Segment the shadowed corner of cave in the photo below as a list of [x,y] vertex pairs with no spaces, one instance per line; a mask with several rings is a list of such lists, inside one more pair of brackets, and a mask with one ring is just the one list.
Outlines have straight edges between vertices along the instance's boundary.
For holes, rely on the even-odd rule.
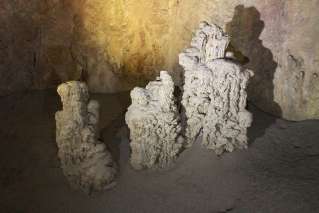
[[[243,66],[253,71],[254,75],[251,79],[248,86],[248,110],[253,113],[253,121],[252,125],[248,130],[248,136],[250,143],[254,143],[256,139],[264,135],[266,130],[274,123],[275,123],[278,117],[281,117],[282,113],[280,106],[274,101],[274,85],[273,81],[276,70],[278,64],[274,60],[271,50],[265,47],[261,39],[259,38],[264,29],[265,25],[264,21],[261,18],[260,12],[254,7],[244,7],[242,4],[235,7],[234,15],[231,21],[226,24],[226,31],[231,37],[231,42],[228,49],[233,52],[235,56]],[[257,113],[261,110],[267,113]]]

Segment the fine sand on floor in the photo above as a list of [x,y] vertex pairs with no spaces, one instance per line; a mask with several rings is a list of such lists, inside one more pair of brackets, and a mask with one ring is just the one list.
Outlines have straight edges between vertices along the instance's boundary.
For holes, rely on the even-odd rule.
[[107,143],[120,166],[120,171],[116,186],[110,190],[89,196],[71,189],[63,175],[59,165],[55,140],[55,125],[54,114],[61,106],[59,98],[53,90],[28,93],[0,98],[0,212],[7,213],[186,213],[223,213],[227,212],[250,213],[319,213],[319,121],[288,122],[270,116],[250,106],[254,116],[253,126],[249,130],[250,146],[248,150],[234,152],[218,157],[211,151],[205,149],[198,143],[182,153],[173,168],[162,171],[134,171],[129,164],[129,148],[128,131],[124,121],[124,114],[129,103],[128,93],[106,95],[96,94],[91,97],[101,102],[101,138]]

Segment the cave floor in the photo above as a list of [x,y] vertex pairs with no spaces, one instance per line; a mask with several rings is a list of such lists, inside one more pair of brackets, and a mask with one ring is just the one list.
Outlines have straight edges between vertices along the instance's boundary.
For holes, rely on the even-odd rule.
[[319,121],[288,122],[268,115],[251,106],[249,107],[254,115],[253,125],[249,130],[250,146],[248,150],[238,151],[218,157],[211,151],[205,150],[198,142],[191,148],[183,152],[173,167],[163,171],[133,171],[128,162],[129,152],[128,132],[124,122],[124,114],[129,101],[128,93],[93,95],[101,104],[101,138],[108,143],[120,166],[120,174],[117,180],[117,185],[110,190],[88,196],[80,192],[74,191],[70,188],[60,169],[55,141],[55,125],[54,114],[61,106],[57,95],[52,89],[5,97],[0,98],[0,139],[1,143],[0,156],[0,213],[142,213],[221,213],[225,212],[260,213],[306,213],[319,212]]

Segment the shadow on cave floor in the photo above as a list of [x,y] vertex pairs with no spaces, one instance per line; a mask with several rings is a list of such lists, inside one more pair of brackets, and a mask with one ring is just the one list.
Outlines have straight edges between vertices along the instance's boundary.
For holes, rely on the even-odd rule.
[[251,127],[248,128],[247,133],[249,145],[251,145],[256,142],[256,140],[264,135],[265,135],[266,130],[274,124],[276,123],[276,122],[279,118],[268,113],[260,113],[260,109],[253,104],[252,103],[248,103],[247,109],[252,113],[253,117],[253,121]]
[[282,113],[280,106],[274,101],[274,86],[273,81],[276,70],[278,64],[274,60],[272,52],[264,46],[262,40],[259,38],[264,29],[265,25],[258,10],[254,7],[249,7],[245,8],[242,4],[235,7],[234,15],[231,21],[226,24],[226,31],[231,37],[231,42],[228,51],[232,51],[239,62],[245,67],[253,71],[254,75],[250,81],[248,87],[248,100],[250,101],[249,110],[251,110],[254,116],[254,120],[252,126],[248,131],[248,136],[251,143],[255,142],[255,139],[263,135],[268,127],[275,122],[276,118],[271,116],[265,117],[258,117],[262,114],[256,114],[256,107],[257,107],[264,111],[274,115],[280,117]]

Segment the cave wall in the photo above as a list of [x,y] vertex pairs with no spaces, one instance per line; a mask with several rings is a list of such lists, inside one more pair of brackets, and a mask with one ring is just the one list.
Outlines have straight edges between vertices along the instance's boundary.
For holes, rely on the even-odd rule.
[[31,88],[44,88],[52,86],[64,81],[77,77],[76,69],[76,65],[69,50],[69,45],[72,38],[72,29],[73,27],[72,16],[74,12],[68,4],[51,0],[51,1],[32,0],[28,1],[16,0],[5,0],[0,2],[0,52],[1,56],[0,75],[0,94],[5,95],[15,91],[19,91]]
[[128,90],[137,85],[143,85],[150,79],[154,78],[160,70],[165,68],[169,25],[167,1],[149,1],[137,0],[133,1],[117,0],[12,0],[2,0],[0,4],[0,52],[1,56],[0,77],[0,95],[8,94],[14,91],[24,90],[29,88],[42,89],[55,86],[59,83],[69,80],[84,80],[88,82],[90,90],[96,92],[112,92]]
[[298,0],[181,0],[31,0],[2,0],[0,4],[0,95],[5,95],[15,91],[22,91],[28,89],[42,89],[56,86],[59,83],[69,80],[84,80],[88,82],[90,90],[96,92],[113,92],[127,90],[137,85],[144,85],[148,80],[153,79],[161,69],[168,69],[173,76],[176,83],[182,84],[182,71],[177,62],[179,52],[188,46],[193,32],[202,20],[213,22],[221,26],[233,37],[230,49],[234,51],[242,63],[249,68],[255,71],[255,75],[249,87],[249,99],[265,111],[293,120],[299,120],[319,117],[319,33],[317,11],[319,0],[302,1]]
[[[232,37],[231,48],[246,67],[253,70],[255,74],[249,86],[248,97],[252,102],[265,111],[292,120],[300,120],[314,118],[319,118],[319,38],[319,20],[318,16],[319,0],[302,1],[298,0],[229,0],[225,1],[213,0],[200,0],[196,1],[190,0],[183,0],[176,4],[173,20],[175,22],[171,32],[172,43],[171,56],[176,55],[187,43],[191,37],[191,33],[197,27],[199,20],[207,20],[222,26]],[[176,66],[176,59],[172,56],[171,67]]]

